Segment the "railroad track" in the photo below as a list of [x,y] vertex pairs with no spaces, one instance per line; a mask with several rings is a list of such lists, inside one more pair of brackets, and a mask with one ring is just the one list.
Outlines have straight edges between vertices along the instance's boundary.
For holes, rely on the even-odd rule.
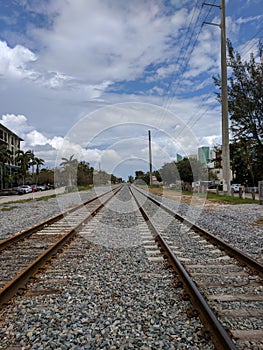
[[85,224],[102,209],[109,200],[121,190],[120,186],[94,197],[82,204],[74,207],[37,225],[0,242],[0,262],[1,266],[0,275],[0,307],[7,303],[18,291],[23,289],[26,284],[39,270],[48,261],[68,243],[82,227]]
[[[67,250],[63,251],[69,265],[80,254],[85,255],[85,248],[81,246],[83,241],[94,243],[89,245],[90,249],[97,249],[105,243],[109,246],[115,239],[115,246],[120,247],[118,239],[125,239],[121,225],[122,219],[126,225],[125,217],[133,213],[139,232],[141,243],[135,243],[140,245],[145,251],[147,258],[150,262],[163,262],[162,251],[177,272],[177,276],[184,286],[185,292],[181,297],[191,300],[193,307],[188,317],[194,317],[198,314],[208,330],[217,349],[262,349],[262,284],[262,266],[246,256],[244,261],[225,254],[222,246],[214,246],[216,237],[210,236],[213,242],[208,242],[204,237],[205,231],[193,225],[176,215],[163,205],[147,198],[144,193],[132,187],[131,192],[134,197],[131,202],[136,203],[140,209],[140,213],[134,209],[126,212],[110,213],[112,206],[108,205],[108,223],[99,208],[103,208],[102,202],[110,201],[113,195],[109,193],[99,200],[92,200],[92,210],[89,203],[89,215],[85,219],[85,212],[78,215],[77,224],[71,225],[67,229],[79,238],[70,244]],[[60,234],[68,223],[74,221],[76,216],[73,212],[69,211],[66,221],[60,221],[62,226],[57,228],[55,223],[41,226],[42,231],[36,231],[36,226],[30,230],[30,238],[24,239],[24,243],[31,241],[31,237],[36,237],[36,249],[42,249],[42,245],[46,245],[43,235],[49,239],[60,235],[64,237],[65,233]],[[41,287],[33,287],[32,295],[39,293],[55,293],[61,289],[61,281],[63,273],[67,276],[72,274],[65,271],[60,272],[60,262],[54,260],[54,270],[45,273],[45,277],[40,275]],[[109,261],[110,265],[114,249],[108,252]],[[21,259],[16,265],[21,265],[25,264],[23,255]],[[99,276],[111,281],[113,275],[109,274],[105,277]],[[114,298],[118,295],[118,289],[116,284],[116,292],[112,294]],[[92,286],[92,273],[87,284]],[[7,297],[3,295],[2,304],[8,301]],[[98,212],[99,220],[91,220]],[[104,228],[109,225],[106,239]],[[129,245],[133,241],[133,237],[128,237]],[[8,251],[6,247],[0,255],[1,256]],[[112,274],[116,275],[116,265]],[[2,261],[2,265],[6,264],[7,259]],[[113,233],[111,227],[115,227],[115,233]],[[10,292],[7,288],[7,293],[10,298]],[[38,266],[34,273],[40,270]],[[9,241],[8,246],[13,247]],[[233,251],[228,249],[233,256]],[[115,303],[111,298],[110,303]],[[21,285],[13,293],[20,289]],[[99,285],[103,290],[103,284]],[[37,241],[39,237],[43,240]],[[156,241],[161,249],[154,242]],[[22,286],[27,282],[23,281]],[[41,262],[41,266],[46,263]],[[109,291],[106,287],[107,295]],[[99,290],[99,294],[104,292]]]
[[186,291],[184,297],[191,299],[193,306],[193,315],[197,312],[211,336],[217,349],[245,349],[249,348],[258,349],[263,349],[263,303],[262,284],[263,266],[246,255],[182,217],[161,203],[148,196],[141,190],[132,186],[131,191],[141,212],[156,240],[170,263],[176,271]]

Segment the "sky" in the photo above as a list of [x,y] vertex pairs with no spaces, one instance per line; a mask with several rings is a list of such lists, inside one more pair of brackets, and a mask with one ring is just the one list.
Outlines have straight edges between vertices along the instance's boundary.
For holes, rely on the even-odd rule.
[[[220,24],[220,0],[209,1],[216,6],[203,5],[203,1],[196,0],[0,0],[0,122],[22,138],[21,149],[32,150],[37,157],[44,159],[46,167],[53,168],[59,166],[62,157],[68,158],[72,155],[80,161],[85,161],[99,170],[104,170],[125,180],[137,170],[149,171],[149,154],[148,131],[151,131],[153,170],[160,169],[164,164],[176,160],[177,154],[184,156],[196,154],[199,146],[212,146],[221,144],[221,107],[215,96],[216,89],[212,77],[220,74],[220,27],[203,23]],[[257,46],[263,32],[263,0],[227,0],[226,5],[226,34],[243,59],[248,60],[251,52],[257,53]]]

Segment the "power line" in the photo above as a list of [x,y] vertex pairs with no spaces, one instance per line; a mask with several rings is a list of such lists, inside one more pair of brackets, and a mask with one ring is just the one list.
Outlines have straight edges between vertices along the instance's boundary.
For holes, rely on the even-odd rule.
[[[192,41],[199,21],[201,17],[203,6],[200,8],[193,27],[189,40],[187,41],[188,45],[186,49],[184,48],[186,42],[187,36],[190,32],[191,25],[194,17],[197,10],[197,2],[196,2],[192,17],[182,44],[179,53],[178,57],[176,61],[176,65],[181,62],[180,66],[177,72],[173,74],[169,86],[170,91],[168,91],[168,95],[171,92],[175,93],[181,84],[182,83],[179,79],[180,76],[183,76],[190,61],[191,56],[195,48],[200,34],[203,26],[203,23],[195,37],[194,41]],[[166,100],[163,104],[164,111],[161,114],[159,123],[161,124],[166,116],[166,112],[167,108],[171,105],[174,99],[174,96],[170,97],[168,96]],[[174,81],[176,81],[177,85],[173,92],[171,87]],[[211,13],[211,7],[205,16],[205,21]],[[184,50],[183,56],[181,56]],[[214,0],[214,4],[215,2],[217,0]],[[184,65],[182,68],[182,63]]]
[[[180,65],[179,64],[181,54],[183,54],[184,46],[186,42],[188,34],[190,33],[190,29],[192,25],[192,23],[196,13],[198,4],[198,0],[196,0],[195,3],[195,5],[190,22],[188,26],[181,46],[179,52],[179,54],[175,63],[175,68]],[[169,101],[170,97],[169,96],[169,92],[171,88],[173,81],[178,74],[174,73],[172,73],[172,75],[170,79],[169,85],[167,89],[167,97],[165,101],[163,103],[163,109],[160,118],[160,124],[162,123],[164,118],[165,118],[166,111],[164,111],[167,107],[165,106],[169,105]],[[195,28],[197,23],[200,16],[201,10],[199,10],[199,14],[197,15],[194,27]],[[192,34],[188,42],[190,42],[193,34]]]
[[[247,44],[243,47],[243,51],[245,49],[249,42],[250,42],[263,30],[263,26],[248,40]],[[255,47],[256,44],[254,42],[246,51],[242,53],[243,56],[247,56],[246,55],[253,47]],[[261,36],[258,38],[262,38],[262,36]]]

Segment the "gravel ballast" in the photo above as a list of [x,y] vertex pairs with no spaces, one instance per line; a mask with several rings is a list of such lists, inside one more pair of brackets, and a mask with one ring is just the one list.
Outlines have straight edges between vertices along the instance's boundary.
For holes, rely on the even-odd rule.
[[[0,335],[1,342],[0,349],[104,349],[214,349],[212,343],[206,339],[202,331],[202,326],[198,318],[189,318],[187,314],[191,304],[181,299],[182,289],[175,285],[177,280],[165,261],[152,263],[146,254],[143,236],[145,228],[139,220],[138,212],[131,208],[128,189],[119,194],[117,199],[96,219],[80,233],[77,239],[57,258],[52,261],[52,265],[30,285],[29,291],[14,300],[1,312]],[[259,260],[262,244],[262,229],[256,226],[257,234],[251,229],[252,223],[262,215],[256,204],[237,209],[227,206],[213,212],[204,210],[198,218],[198,223],[222,237],[222,231],[228,240]],[[0,235],[1,239],[39,222],[50,216],[57,214],[62,210],[77,204],[76,198],[70,194],[64,194],[59,204],[55,198],[44,201],[15,204],[9,204],[18,207],[7,212],[0,211],[1,230]],[[80,194],[84,201],[96,194],[90,191]],[[189,212],[189,207],[181,202],[179,209],[181,213]],[[242,212],[242,224],[235,224],[235,211],[238,217]],[[162,198],[166,205],[174,207],[173,201]],[[231,233],[225,233],[227,227],[231,227]]]
[[156,195],[149,194],[154,198],[185,217],[190,221],[206,230],[242,251],[246,252],[249,256],[255,259],[259,262],[263,264],[263,206],[258,204],[240,204],[236,205],[213,203],[207,206],[202,204],[195,206],[180,202]]

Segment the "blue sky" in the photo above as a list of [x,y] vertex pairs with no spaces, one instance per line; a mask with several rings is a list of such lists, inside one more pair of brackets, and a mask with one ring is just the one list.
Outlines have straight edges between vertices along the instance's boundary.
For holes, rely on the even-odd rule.
[[[96,167],[126,178],[137,169],[148,170],[148,130],[152,130],[153,156],[154,169],[158,169],[166,162],[176,159],[176,153],[187,155],[197,153],[198,146],[221,144],[221,109],[215,98],[215,87],[211,76],[220,74],[220,28],[202,22],[220,23],[220,11],[218,7],[202,6],[203,1],[197,0],[132,0],[0,0],[0,122],[24,138],[23,149],[33,149],[37,156],[45,159],[47,166],[53,167],[60,163],[61,156],[69,157],[72,153],[80,160],[86,160]],[[228,0],[226,4],[226,24],[227,36],[244,59],[248,59],[250,52],[256,52],[258,42],[262,37],[263,4],[261,0]],[[212,1],[216,5],[220,5],[220,0]]]

